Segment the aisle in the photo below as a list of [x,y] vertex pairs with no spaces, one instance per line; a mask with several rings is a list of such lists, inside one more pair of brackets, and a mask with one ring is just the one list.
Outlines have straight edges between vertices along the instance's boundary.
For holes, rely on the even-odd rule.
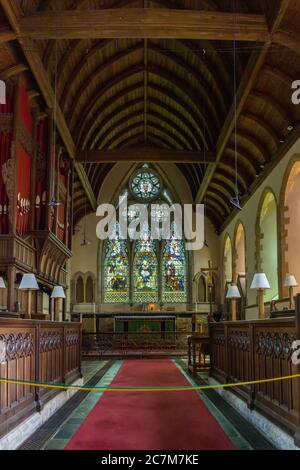
[[[235,448],[195,391],[180,392],[152,392],[146,393],[130,392],[121,393],[105,392],[89,415],[72,438],[67,446],[67,450],[189,450],[193,449],[204,450],[229,450]],[[124,361],[111,386],[126,387],[143,386],[185,386],[189,384],[184,376],[171,360],[130,360]]]

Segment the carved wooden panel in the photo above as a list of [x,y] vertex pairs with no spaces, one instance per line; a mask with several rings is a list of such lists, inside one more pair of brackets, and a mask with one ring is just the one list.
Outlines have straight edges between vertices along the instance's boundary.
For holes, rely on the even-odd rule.
[[81,355],[81,325],[77,323],[60,323],[42,322],[27,320],[18,320],[0,319],[0,378],[21,382],[20,384],[10,384],[4,383],[0,384],[0,436],[5,434],[21,421],[27,418],[58,392],[45,388],[26,385],[22,382],[38,383],[71,383],[80,377]]
[[[210,332],[212,375],[221,382],[245,382],[269,379],[297,374],[297,368],[292,362],[292,343],[297,339],[295,318],[249,322],[228,322],[211,325]],[[282,380],[274,382],[262,383],[256,385],[235,387],[234,391],[248,402],[250,406],[262,411],[280,424],[294,433],[299,422],[299,382],[295,380]]]

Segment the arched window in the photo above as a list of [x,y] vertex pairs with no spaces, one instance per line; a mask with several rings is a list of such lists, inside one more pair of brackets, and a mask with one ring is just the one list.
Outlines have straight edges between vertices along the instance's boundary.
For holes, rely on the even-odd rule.
[[183,241],[176,238],[176,235],[173,224],[171,231],[171,235],[169,240],[165,242],[163,254],[162,270],[163,282],[163,303],[182,303],[186,302],[186,258],[185,245]]
[[[129,236],[126,242],[119,239],[107,241],[105,247],[104,265],[101,266],[103,299],[105,303],[114,303],[118,302],[143,304],[162,303],[185,303],[187,299],[187,284],[188,274],[185,244],[175,232],[174,227],[176,217],[170,208],[175,202],[170,196],[159,173],[153,169],[147,164],[136,170],[128,181],[126,191],[123,187],[120,192],[121,196],[127,197],[127,204],[122,207],[122,218],[128,219]],[[163,236],[166,232],[163,228],[163,222],[170,224],[172,220],[170,240],[163,240]],[[135,227],[142,234],[137,241],[131,234]],[[141,216],[145,216],[146,220],[140,221]]]
[[147,236],[145,239],[137,241],[135,247],[135,254],[133,266],[133,276],[134,284],[133,301],[137,303],[154,303],[158,302],[158,266],[155,242],[150,240]]
[[283,252],[283,271],[282,275],[284,281],[286,274],[291,274],[295,276],[299,286],[294,289],[294,293],[300,293],[300,273],[299,250],[300,218],[300,161],[296,161],[288,168],[282,191],[282,197],[281,207],[284,212],[282,215],[283,227],[283,237],[284,241],[283,245],[285,248]]
[[201,275],[198,281],[198,302],[207,302],[207,289],[205,276]]
[[92,277],[90,276],[88,276],[86,282],[86,303],[94,303],[94,282]]
[[104,303],[128,303],[130,299],[129,288],[130,284],[129,279],[129,266],[127,242],[119,239],[118,234],[115,239],[108,240],[106,244],[105,260],[104,265]]
[[236,230],[235,243],[235,267],[234,280],[236,283],[239,276],[243,276],[244,277],[246,272],[245,245],[245,235],[244,228],[242,224],[243,223],[239,223]]
[[84,303],[84,282],[82,277],[80,276],[79,275],[76,281],[76,285],[75,289],[76,295],[76,303]]
[[277,225],[277,206],[274,194],[270,191],[268,191],[263,198],[259,215],[259,239],[257,244],[259,247],[258,260],[257,265],[258,271],[261,271],[265,273],[268,279],[271,288],[266,290],[265,297],[266,301],[274,300],[278,298],[278,248]]
[[232,246],[231,241],[229,236],[227,235],[224,246],[224,254],[223,258],[224,266],[224,276],[225,286],[227,282],[232,282],[233,275],[232,270]]

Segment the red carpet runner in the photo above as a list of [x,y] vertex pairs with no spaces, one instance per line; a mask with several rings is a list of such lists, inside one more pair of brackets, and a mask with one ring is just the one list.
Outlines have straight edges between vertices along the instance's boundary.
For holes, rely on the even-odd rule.
[[[215,419],[210,413],[195,391],[179,392],[120,393],[106,392],[72,438],[68,445],[66,450],[231,450],[235,448]],[[144,386],[183,386],[190,385],[184,376],[171,360],[129,360],[124,362],[111,386],[125,387]]]

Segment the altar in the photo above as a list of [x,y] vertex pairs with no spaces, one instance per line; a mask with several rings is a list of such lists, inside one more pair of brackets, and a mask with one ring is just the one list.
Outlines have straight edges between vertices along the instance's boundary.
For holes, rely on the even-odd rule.
[[152,315],[149,314],[145,315],[130,315],[114,316],[114,329],[115,333],[148,333],[152,334],[157,333],[159,334],[164,333],[172,333],[176,332],[176,316],[156,315]]

